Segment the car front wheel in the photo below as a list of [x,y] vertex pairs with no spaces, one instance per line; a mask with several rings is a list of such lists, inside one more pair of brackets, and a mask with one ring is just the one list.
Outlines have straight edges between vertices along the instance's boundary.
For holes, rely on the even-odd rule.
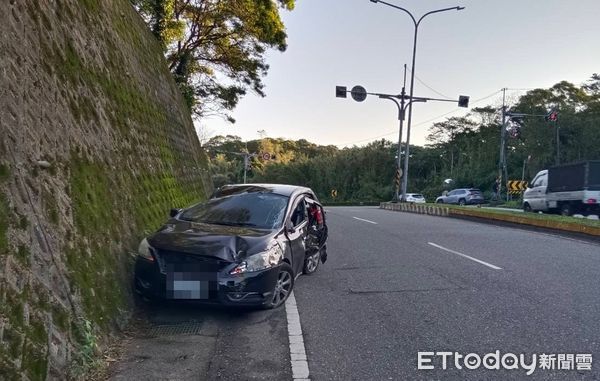
[[314,253],[306,257],[304,264],[303,273],[303,274],[308,275],[315,273],[319,265],[321,255],[320,250],[319,250]]
[[270,309],[276,308],[284,304],[287,299],[292,291],[294,284],[294,280],[293,271],[289,264],[283,263],[280,267],[278,276],[273,290],[271,299],[264,305],[265,308]]
[[459,205],[464,206],[466,203],[465,199],[460,199],[458,203]]

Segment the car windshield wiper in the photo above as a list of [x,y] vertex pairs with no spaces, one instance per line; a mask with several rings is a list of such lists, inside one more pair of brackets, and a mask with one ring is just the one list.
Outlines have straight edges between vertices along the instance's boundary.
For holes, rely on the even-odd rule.
[[197,222],[208,224],[220,225],[229,226],[245,226],[252,227],[256,226],[256,224],[243,222],[238,222],[218,221],[199,221]]

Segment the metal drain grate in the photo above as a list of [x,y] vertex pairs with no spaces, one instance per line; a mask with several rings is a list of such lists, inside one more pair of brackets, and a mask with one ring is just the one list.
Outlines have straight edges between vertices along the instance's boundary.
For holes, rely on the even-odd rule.
[[202,334],[202,324],[195,322],[184,322],[186,323],[181,323],[165,325],[160,325],[152,327],[149,331],[147,336],[150,337],[164,336],[187,335],[198,335]]

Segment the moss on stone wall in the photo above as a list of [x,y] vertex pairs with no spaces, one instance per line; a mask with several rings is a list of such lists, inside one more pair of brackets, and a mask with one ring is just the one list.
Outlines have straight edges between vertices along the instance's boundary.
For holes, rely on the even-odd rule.
[[9,223],[9,212],[10,212],[7,199],[5,195],[0,191],[0,256],[7,253],[8,249],[8,240],[7,235]]
[[[161,48],[127,0],[59,0],[52,2],[22,1],[8,3],[9,12],[0,12],[0,22],[13,30],[5,36],[19,35],[23,41],[6,40],[6,55],[11,62],[5,78],[17,78],[20,99],[13,106],[20,116],[18,124],[9,124],[10,139],[0,135],[0,273],[10,268],[11,276],[0,276],[0,318],[4,325],[0,346],[0,378],[42,380],[47,377],[66,378],[71,364],[70,374],[85,378],[85,371],[93,366],[96,344],[126,316],[131,307],[132,255],[141,238],[165,222],[170,208],[186,206],[204,199],[211,190],[207,158],[196,139],[189,112],[166,66]],[[23,166],[20,173],[11,173],[6,147],[10,147]],[[47,347],[50,340],[61,348],[61,356]],[[32,164],[45,159],[52,167],[44,169]],[[0,87],[10,89],[11,84],[2,82]]]

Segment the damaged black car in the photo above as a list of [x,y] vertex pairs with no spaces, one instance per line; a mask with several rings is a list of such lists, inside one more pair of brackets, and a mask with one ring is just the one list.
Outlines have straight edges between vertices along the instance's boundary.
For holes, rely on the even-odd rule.
[[301,274],[312,274],[327,258],[326,246],[327,230],[324,210],[313,191],[307,187],[267,184],[226,185],[216,191],[208,201],[181,210],[173,209],[169,220],[156,232],[140,242],[135,265],[135,291],[148,299],[194,300],[208,303],[275,308],[283,304],[293,289],[296,278]]

